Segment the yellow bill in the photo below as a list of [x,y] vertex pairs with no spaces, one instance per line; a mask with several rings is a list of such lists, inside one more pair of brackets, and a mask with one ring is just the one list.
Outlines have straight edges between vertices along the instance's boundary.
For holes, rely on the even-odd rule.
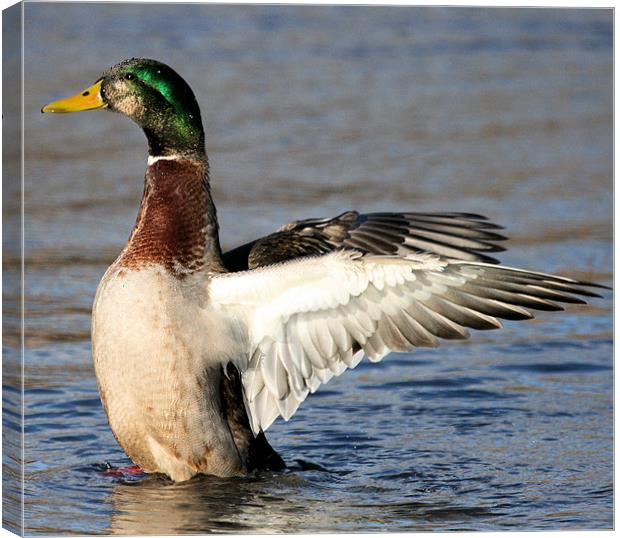
[[61,113],[65,113],[81,111],[107,107],[101,97],[101,90],[102,78],[95,84],[83,91],[73,96],[63,99],[55,101],[44,106],[41,110],[44,113],[48,112]]

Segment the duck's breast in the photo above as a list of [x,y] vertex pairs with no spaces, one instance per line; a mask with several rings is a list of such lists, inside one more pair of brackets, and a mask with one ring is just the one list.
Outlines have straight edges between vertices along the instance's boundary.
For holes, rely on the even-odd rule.
[[209,310],[204,285],[177,279],[160,267],[152,266],[136,270],[112,266],[103,278],[96,295],[93,310],[92,338],[94,363],[102,401],[115,436],[128,455],[146,471],[166,472],[176,480],[183,480],[200,471],[223,475],[237,474],[242,465],[222,411],[219,354],[225,345],[230,353],[234,343],[226,319]]

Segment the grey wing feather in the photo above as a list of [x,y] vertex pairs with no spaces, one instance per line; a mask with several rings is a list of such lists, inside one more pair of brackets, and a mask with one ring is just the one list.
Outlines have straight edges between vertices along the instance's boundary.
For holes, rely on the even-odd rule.
[[366,253],[405,256],[413,252],[430,252],[449,259],[493,263],[499,262],[487,254],[506,250],[498,242],[507,239],[495,231],[502,228],[488,221],[484,216],[470,213],[378,213],[360,214],[354,211],[350,211],[333,218],[311,219],[289,223],[274,233],[236,248],[223,255],[225,266],[231,271],[239,271],[289,260],[300,257],[324,254],[339,249],[353,249]]

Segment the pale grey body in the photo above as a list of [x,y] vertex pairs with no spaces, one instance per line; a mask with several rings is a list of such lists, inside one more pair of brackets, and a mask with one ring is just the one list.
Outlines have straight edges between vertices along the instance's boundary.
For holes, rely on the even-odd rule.
[[99,285],[93,308],[92,335],[94,362],[102,400],[112,429],[118,441],[131,459],[145,471],[166,473],[175,481],[185,480],[200,472],[223,476],[242,474],[246,467],[243,455],[239,453],[224,412],[221,391],[222,363],[227,363],[228,351],[239,348],[227,339],[228,330],[219,325],[215,315],[210,328],[206,314],[206,275],[197,274],[192,277],[179,280],[158,266],[149,266],[136,270],[124,268],[117,263],[109,269]]

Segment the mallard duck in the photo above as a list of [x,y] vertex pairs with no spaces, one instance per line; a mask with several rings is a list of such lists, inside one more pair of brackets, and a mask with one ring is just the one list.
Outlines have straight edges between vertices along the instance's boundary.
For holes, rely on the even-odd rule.
[[533,318],[530,310],[561,310],[559,303],[584,303],[578,296],[599,296],[586,288],[597,285],[566,278],[501,266],[488,254],[502,250],[498,227],[479,215],[463,213],[385,213],[361,214],[353,211],[331,218],[294,221],[272,234],[222,254],[215,208],[210,190],[209,169],[199,106],[189,86],[171,67],[150,59],[131,59],[113,66],[83,92],[44,106],[42,112],[73,112],[98,108],[121,113],[139,125],[146,135],[149,150],[144,191],[135,226],[124,249],[103,276],[95,296],[92,319],[93,358],[101,399],[115,438],[134,463],[147,473],[162,473],[179,482],[203,473],[225,477],[245,474],[257,469],[282,469],[285,465],[263,434],[278,416],[290,419],[302,401],[324,383],[358,364],[364,355],[376,362],[391,352],[405,352],[419,346],[438,346],[438,339],[468,339],[468,328],[481,330],[501,328],[499,319],[522,320]]

